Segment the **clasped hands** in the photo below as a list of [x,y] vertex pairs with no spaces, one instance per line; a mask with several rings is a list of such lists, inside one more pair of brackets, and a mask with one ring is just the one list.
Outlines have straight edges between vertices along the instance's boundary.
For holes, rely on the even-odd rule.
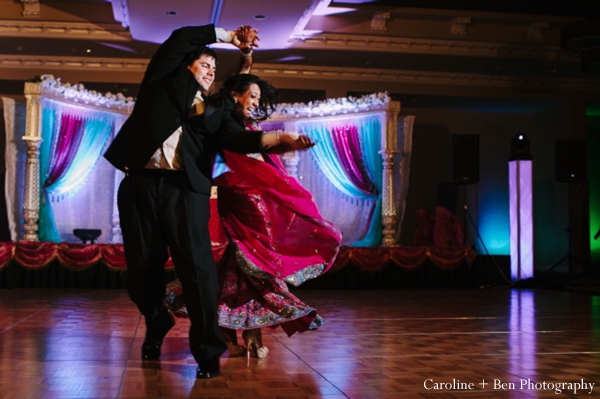
[[257,42],[261,39],[258,35],[258,30],[253,28],[248,25],[242,25],[235,32],[232,42],[232,44],[238,48],[243,53],[248,53],[252,51],[252,47],[259,47]]

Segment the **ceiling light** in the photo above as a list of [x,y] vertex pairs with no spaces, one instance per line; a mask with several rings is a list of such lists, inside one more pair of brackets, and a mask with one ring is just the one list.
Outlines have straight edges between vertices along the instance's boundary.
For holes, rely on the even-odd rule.
[[256,20],[263,20],[267,18],[265,17],[267,16],[263,15],[258,14],[260,15],[255,15],[254,18]]
[[167,11],[164,13],[168,16],[176,16],[178,14],[177,11],[174,11],[170,10],[172,11]]
[[289,56],[276,59],[274,62],[284,62],[297,61],[305,59],[305,57],[301,56],[297,56],[291,55],[293,56]]
[[[324,16],[343,13],[351,12],[357,10],[356,8],[336,7],[329,7],[330,2],[326,1],[321,1],[317,6],[314,11],[312,15],[317,16]],[[349,3],[348,1],[344,1],[345,3]]]
[[[138,53],[138,51],[133,49],[130,47],[122,45],[112,43],[102,42],[98,42],[98,44],[108,47],[124,51],[132,53]],[[144,52],[141,53],[144,54]]]

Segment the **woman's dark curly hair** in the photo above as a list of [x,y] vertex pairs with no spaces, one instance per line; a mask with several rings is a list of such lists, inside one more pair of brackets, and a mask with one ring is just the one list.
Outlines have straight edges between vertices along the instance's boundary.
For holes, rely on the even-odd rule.
[[[249,88],[251,84],[257,84],[261,90],[261,94],[258,107],[255,111],[255,116],[251,118],[256,121],[263,121],[269,118],[276,108],[278,101],[278,94],[274,87],[267,81],[259,78],[258,76],[250,74],[239,74],[233,76],[225,81],[222,85],[219,91],[219,96],[223,98],[227,98],[231,100],[234,92],[241,94],[245,93]],[[236,111],[233,116],[239,122],[243,122],[244,116],[240,109],[236,107]]]

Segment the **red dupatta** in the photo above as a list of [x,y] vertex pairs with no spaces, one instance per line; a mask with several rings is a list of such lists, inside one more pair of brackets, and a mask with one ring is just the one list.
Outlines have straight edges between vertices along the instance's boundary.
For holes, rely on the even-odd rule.
[[224,151],[223,157],[229,170],[215,179],[215,183],[219,188],[218,197],[219,213],[224,228],[231,240],[239,249],[237,256],[252,268],[286,280],[292,284],[297,285],[326,271],[330,268],[338,252],[342,236],[340,230],[330,222],[323,219],[311,194],[293,177],[288,174],[277,156],[263,153],[264,162],[246,155]]

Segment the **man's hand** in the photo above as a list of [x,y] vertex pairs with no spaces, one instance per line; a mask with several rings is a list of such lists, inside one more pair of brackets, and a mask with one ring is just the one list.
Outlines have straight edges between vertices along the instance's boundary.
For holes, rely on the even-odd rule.
[[248,25],[241,25],[237,30],[235,34],[233,39],[232,44],[239,48],[243,53],[247,53],[251,51],[253,47],[259,47],[257,42],[261,39],[258,35],[258,30],[253,28]]

